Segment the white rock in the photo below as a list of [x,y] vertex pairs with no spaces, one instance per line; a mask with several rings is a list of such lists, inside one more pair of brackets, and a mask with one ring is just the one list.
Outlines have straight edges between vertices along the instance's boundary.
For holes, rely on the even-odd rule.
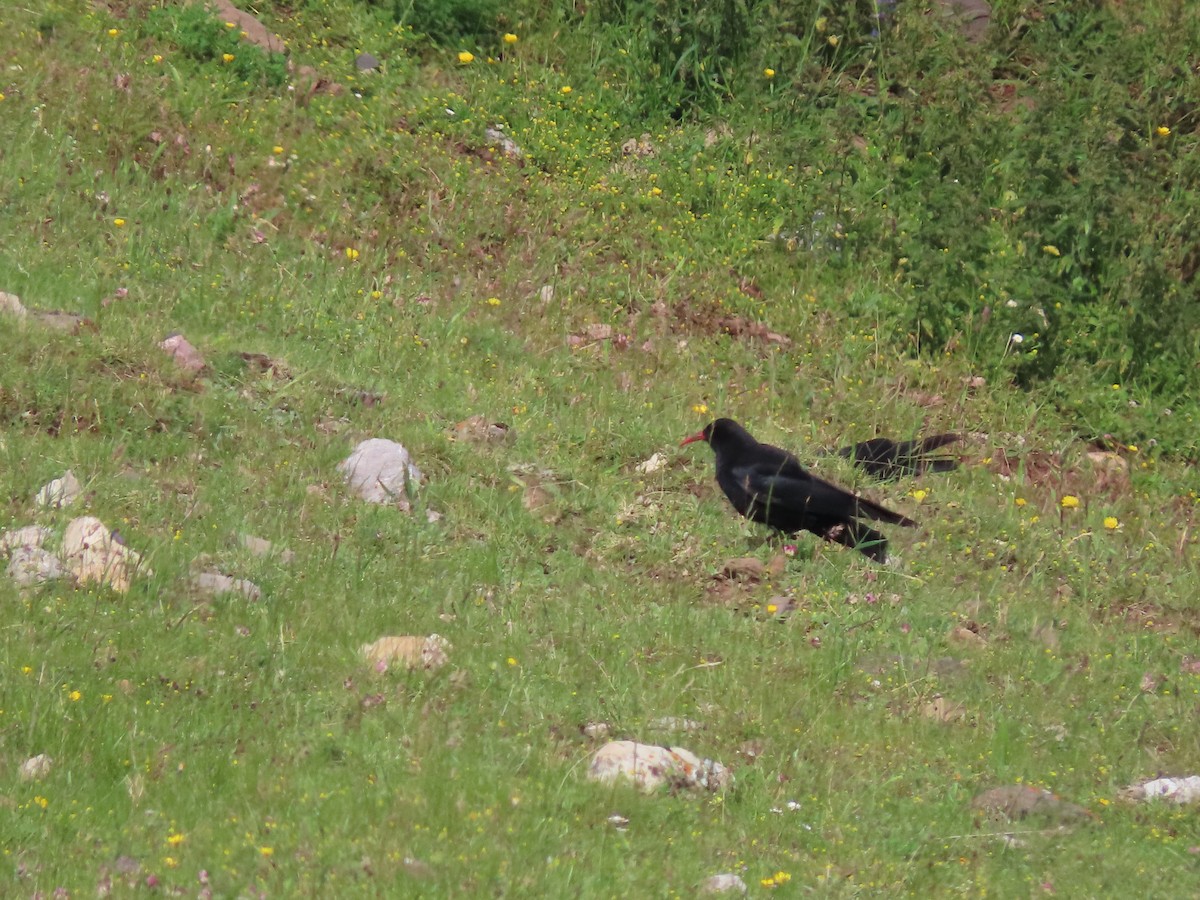
[[49,774],[53,764],[52,758],[45,754],[40,754],[24,761],[19,768],[19,776],[22,781],[41,780]]
[[62,508],[73,502],[81,493],[81,485],[71,470],[67,470],[62,477],[49,482],[40,489],[34,499],[35,505],[41,508]]
[[422,473],[412,461],[410,454],[401,444],[387,439],[373,438],[360,443],[346,460],[338,465],[352,490],[363,499],[377,504],[395,504],[407,512],[410,508],[408,497],[422,478]]
[[42,548],[52,533],[50,529],[44,526],[30,525],[0,533],[0,554],[6,555],[19,548]]
[[288,549],[278,550],[271,541],[248,534],[240,534],[239,539],[241,545],[256,557],[276,557],[282,564],[291,564],[295,559],[295,552]]
[[6,572],[9,578],[22,587],[31,587],[63,576],[64,572],[62,564],[56,555],[40,547],[28,547],[22,546],[14,549],[11,553]]
[[588,773],[589,779],[603,783],[611,783],[622,778],[629,779],[644,792],[651,792],[666,784],[694,789],[721,790],[731,786],[732,776],[726,767],[715,761],[700,758],[690,751],[677,747],[665,747],[629,741],[614,741],[602,747],[594,754]]
[[23,305],[18,295],[4,292],[0,292],[0,313],[8,313],[15,316],[23,316],[27,315],[27,310]]
[[666,716],[655,719],[648,723],[648,727],[654,730],[689,733],[701,730],[702,726],[699,722],[685,717]]
[[642,474],[648,475],[653,474],[663,469],[667,463],[667,459],[663,453],[655,452],[651,457],[636,466],[636,471]]
[[205,571],[192,576],[191,583],[199,591],[208,596],[216,596],[229,593],[238,594],[251,601],[259,601],[262,596],[262,591],[257,585],[247,579],[237,579],[216,571]]
[[699,885],[699,894],[704,895],[731,892],[746,894],[748,889],[743,879],[734,873],[722,873],[710,877]]
[[611,731],[609,724],[602,722],[589,722],[581,727],[582,733],[587,737],[597,740],[607,738]]
[[1200,776],[1193,775],[1184,777],[1164,777],[1132,785],[1121,793],[1125,799],[1140,801],[1159,799],[1167,800],[1181,805],[1200,801]]
[[[108,585],[115,591],[123,593],[128,591],[133,576],[141,562],[140,555],[121,544],[98,518],[86,516],[74,519],[68,524],[64,537],[62,552],[62,559],[67,569],[80,585],[95,582]],[[148,569],[143,574],[152,574]]]

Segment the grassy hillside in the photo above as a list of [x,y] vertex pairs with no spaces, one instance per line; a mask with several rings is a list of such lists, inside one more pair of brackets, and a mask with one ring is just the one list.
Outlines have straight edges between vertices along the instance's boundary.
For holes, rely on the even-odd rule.
[[[18,895],[153,888],[213,896],[690,896],[708,875],[739,872],[752,894],[1192,894],[1200,830],[1189,808],[1118,803],[1120,789],[1142,778],[1200,770],[1196,437],[1196,112],[1200,18],[1189,4],[998,3],[979,43],[920,3],[848,14],[824,4],[442,6],[335,2],[260,5],[255,12],[287,53],[256,47],[245,22],[172,3],[38,3],[0,10],[8,40],[0,55],[0,291],[19,295],[29,315],[0,314],[0,530],[96,515],[147,561],[128,593],[62,579],[24,590],[0,576],[0,844]],[[885,567],[804,534],[782,572],[745,582],[721,578],[727,559],[778,553],[716,490],[708,447],[677,443],[720,414],[919,521],[919,529],[889,529],[894,559]],[[678,744],[733,768],[729,792],[643,794],[586,780],[589,757],[607,738]],[[900,439],[943,430],[963,433],[959,471],[881,487],[822,451],[882,434]],[[411,514],[354,499],[335,466],[368,436],[401,441],[427,476]],[[1091,814],[1060,830],[1054,814],[1008,823],[971,809],[986,789],[1044,786]],[[358,649],[381,636],[439,633],[452,644],[439,671],[375,671]],[[256,582],[263,596],[203,595],[190,576],[204,567]],[[67,509],[37,510],[34,493],[70,468],[84,487]],[[157,344],[180,331],[208,363],[189,373]],[[475,414],[510,426],[508,440],[476,440],[455,425]],[[247,551],[247,533],[295,552],[294,562]],[[54,760],[42,778],[22,779],[20,765],[40,753]],[[648,474],[636,467],[658,452],[667,464]]]

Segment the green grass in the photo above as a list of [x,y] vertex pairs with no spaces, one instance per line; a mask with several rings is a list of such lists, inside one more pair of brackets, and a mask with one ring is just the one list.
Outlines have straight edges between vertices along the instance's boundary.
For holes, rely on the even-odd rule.
[[[154,569],[126,595],[57,583],[24,593],[0,579],[0,836],[7,878],[21,896],[148,885],[221,896],[688,896],[711,873],[739,871],[754,895],[1191,894],[1200,829],[1189,810],[1113,802],[1137,778],[1198,770],[1197,592],[1194,367],[1186,326],[1197,307],[1186,258],[1195,76],[1153,65],[1144,31],[1117,32],[1118,15],[997,5],[998,38],[975,49],[912,14],[880,45],[848,36],[844,56],[811,28],[801,44],[760,42],[725,67],[727,91],[676,84],[657,108],[648,77],[666,78],[633,24],[563,9],[544,21],[520,6],[476,45],[440,45],[394,23],[392,8],[346,3],[262,7],[298,65],[313,65],[341,91],[274,86],[271,59],[234,64],[186,49],[167,9],[132,2],[111,15],[75,2],[8,10],[0,84],[0,285],[32,308],[80,312],[96,324],[73,335],[0,319],[0,528],[99,515]],[[723,596],[712,579],[728,557],[773,553],[715,490],[708,448],[675,444],[719,414],[806,458],[853,440],[951,429],[970,435],[958,473],[879,488],[832,458],[819,468],[920,520],[920,530],[890,529],[897,562],[884,568],[806,535],[782,577]],[[737,784],[723,796],[653,795],[589,784],[587,722],[607,722],[612,737],[676,743],[733,767]],[[404,442],[429,478],[417,504],[443,513],[435,524],[349,498],[335,468],[356,442],[372,435]],[[971,797],[1015,782],[1047,787],[1098,815],[1068,832],[975,820]],[[1060,161],[1114,124],[1101,91],[1129,81],[1144,76],[1142,144],[1105,146],[1113,166],[1066,171]],[[437,632],[454,645],[438,673],[373,673],[357,649],[382,635]],[[186,581],[198,559],[261,585],[263,600],[199,598]],[[1038,104],[1004,147],[1003,113],[975,102],[992,79],[1016,81]],[[1196,52],[1194,18],[1165,3],[1144,14],[1174,50]],[[69,467],[86,487],[70,510],[34,513],[33,493]],[[454,442],[447,429],[475,412],[514,427],[512,443]],[[1170,333],[1123,331],[1118,294],[1153,275],[1163,307],[1131,294],[1133,320],[1160,319]],[[155,344],[178,329],[208,358],[203,378],[184,376]],[[1100,480],[1083,441],[1111,431],[1128,476]],[[1067,62],[1098,46],[1096,79],[1037,75],[1044,58]],[[482,129],[499,123],[526,153],[523,167],[487,151]],[[296,551],[294,564],[253,558],[237,541],[249,532]],[[963,721],[939,722],[921,713],[937,694],[966,708]],[[1024,184],[1036,150],[1044,205],[1003,194]],[[40,752],[56,760],[46,780],[22,783],[18,766]],[[1070,331],[1036,344],[1034,303]],[[734,319],[785,335],[784,343],[726,334]],[[701,730],[677,736],[654,729],[663,715],[696,719]],[[254,372],[241,352],[270,354],[291,377]],[[632,338],[570,346],[594,323]],[[521,502],[532,471],[551,500],[532,512]],[[800,608],[780,622],[765,607],[783,592]],[[381,73],[354,72],[361,49],[385,59]],[[1087,252],[1041,228],[1098,236]],[[634,467],[657,451],[670,465],[648,477]],[[1153,260],[1131,222],[1166,241]],[[646,133],[653,153],[625,155],[621,145]],[[959,625],[984,635],[978,648],[952,637]],[[1008,848],[994,832],[1041,831]],[[998,475],[1000,451],[1024,465]]]

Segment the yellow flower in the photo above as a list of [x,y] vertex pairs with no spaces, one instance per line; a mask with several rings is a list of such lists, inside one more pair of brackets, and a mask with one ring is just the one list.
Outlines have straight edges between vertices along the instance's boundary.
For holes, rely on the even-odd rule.
[[48,807],[48,799],[39,795],[34,797],[33,802],[44,810]]
[[284,151],[284,147],[276,145],[272,148],[272,152],[276,155],[281,155]]
[[763,73],[765,78],[769,79],[773,79],[776,73],[773,68],[768,67],[764,69]]
[[78,702],[82,696],[81,692],[77,690],[73,690],[68,694],[68,698],[73,702]]
[[274,851],[272,847],[264,846],[259,846],[259,853],[264,857],[269,857],[273,855]]
[[168,868],[174,868],[178,866],[178,861],[172,857],[168,856],[163,858],[164,865]]
[[1056,246],[1047,244],[1042,247],[1043,252],[1053,256],[1057,257],[1061,256],[1061,252]]
[[120,228],[126,224],[126,220],[118,217],[114,219],[113,223],[115,227]]
[[114,27],[109,29],[107,33],[111,37],[115,37],[120,34],[120,30]]
[[501,305],[501,300],[496,297],[489,297],[486,302],[490,306],[497,307]]
[[227,20],[224,24],[227,29],[234,29],[237,25],[233,22],[229,22]]
[[654,186],[650,192],[652,196],[661,196],[663,192],[660,187]]
[[1,102],[5,99],[5,95],[1,92],[0,93],[0,102]]
[[564,95],[572,93],[572,88],[568,85],[564,85],[559,91]]
[[1077,508],[1080,503],[1079,498],[1073,495],[1064,495],[1061,499],[1061,506],[1065,509],[1070,509]]
[[926,490],[922,489],[917,489],[912,492],[912,495],[918,503],[922,502],[928,495]]
[[167,839],[167,843],[171,846],[178,846],[184,842],[185,836],[180,833],[171,833]]
[[153,54],[152,61],[156,64],[160,64],[163,60],[163,56],[160,54]]
[[1116,530],[1119,526],[1119,520],[1113,516],[1109,516],[1105,518],[1103,523],[1105,528],[1109,530]]
[[1017,497],[1019,498],[1015,498],[1015,505],[1018,507],[1022,507],[1026,505],[1027,501],[1023,498]]
[[474,61],[474,55],[467,51],[460,51],[457,56],[459,63],[465,65]]
[[1163,125],[1165,126],[1160,126],[1155,130],[1159,136],[1167,136],[1171,134],[1171,130],[1170,127]]
[[504,43],[509,44],[513,44],[517,43],[519,39],[517,35],[513,33],[507,33],[503,35],[503,39]]
[[823,33],[827,26],[827,18],[823,16],[817,19],[814,24],[815,30],[819,33]]
[[506,659],[509,666],[518,666],[518,661],[514,658],[510,657]]
[[692,412],[699,414],[707,414],[709,411],[709,409],[705,403],[700,403],[692,405]]
[[348,246],[345,250],[345,255],[349,260],[354,261],[358,259],[360,254],[358,250]]
[[228,53],[224,53],[222,57],[224,63],[228,64],[234,61],[235,57],[233,54]]
[[766,611],[770,614],[775,614],[778,610],[778,606],[773,603],[769,603],[766,607]]
[[835,35],[830,35],[827,39],[828,44],[833,47],[837,47],[840,41],[839,36]]

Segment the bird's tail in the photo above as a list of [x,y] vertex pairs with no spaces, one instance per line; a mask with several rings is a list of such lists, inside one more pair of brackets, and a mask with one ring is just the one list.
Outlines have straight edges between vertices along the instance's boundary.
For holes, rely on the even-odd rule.
[[840,523],[826,530],[823,536],[827,539],[857,550],[876,562],[886,562],[887,554],[887,541],[884,535],[861,522],[853,521]]

